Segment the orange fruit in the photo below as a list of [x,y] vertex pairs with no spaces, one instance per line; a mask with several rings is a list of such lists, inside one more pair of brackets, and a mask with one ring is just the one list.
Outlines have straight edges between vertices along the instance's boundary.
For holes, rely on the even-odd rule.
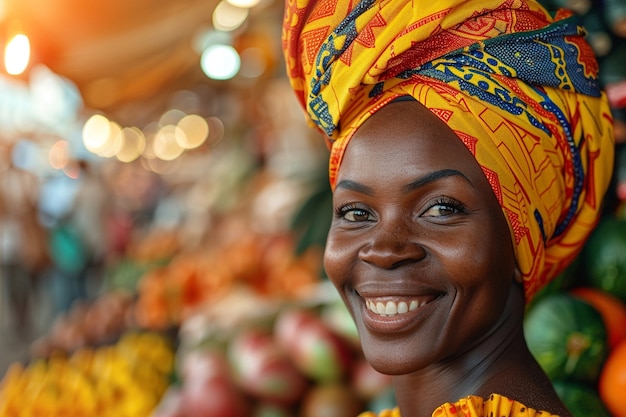
[[600,397],[607,408],[614,417],[626,417],[626,407],[624,407],[624,393],[626,393],[626,339],[620,342],[610,353],[604,365],[599,377],[598,390]]
[[570,293],[588,303],[598,311],[601,315],[607,331],[608,345],[610,349],[614,348],[618,343],[626,338],[626,305],[621,300],[609,293],[600,289],[592,287],[579,287],[571,290]]

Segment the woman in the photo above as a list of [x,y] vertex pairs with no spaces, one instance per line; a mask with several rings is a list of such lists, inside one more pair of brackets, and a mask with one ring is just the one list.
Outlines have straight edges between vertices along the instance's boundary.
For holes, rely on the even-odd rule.
[[522,325],[525,302],[575,258],[597,220],[613,166],[612,120],[604,94],[598,89],[596,61],[572,15],[560,11],[553,19],[539,4],[529,0],[472,2],[459,0],[440,2],[361,1],[313,2],[294,0],[286,4],[283,41],[289,79],[311,122],[324,133],[330,146],[330,176],[335,211],[324,257],[326,271],[355,319],[366,358],[380,372],[392,374],[398,408],[382,416],[570,416],[524,342]]

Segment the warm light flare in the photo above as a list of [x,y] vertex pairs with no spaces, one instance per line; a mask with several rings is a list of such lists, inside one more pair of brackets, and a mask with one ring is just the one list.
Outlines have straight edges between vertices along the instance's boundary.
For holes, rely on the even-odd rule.
[[69,143],[64,140],[59,140],[50,148],[48,156],[50,166],[55,169],[63,169],[69,164],[71,154],[70,149]]
[[213,27],[218,30],[223,31],[232,31],[242,26],[249,16],[249,9],[238,7],[225,1],[221,1],[214,10],[212,17]]
[[[82,141],[86,150],[101,157],[108,158],[115,157],[121,162],[129,163],[138,159],[145,160],[158,159],[165,162],[170,162],[184,155],[186,151],[190,151],[198,148],[205,144],[212,146],[222,139],[224,132],[224,127],[222,121],[216,117],[205,117],[195,114],[188,114],[178,109],[170,109],[163,114],[159,120],[151,123],[142,129],[137,127],[124,127],[100,114],[95,114],[89,117],[83,125],[82,134]],[[62,143],[54,146],[54,161],[51,150],[50,162],[58,168],[66,162],[62,160]]]
[[234,6],[242,8],[251,8],[257,6],[260,2],[260,0],[227,0],[228,3]]
[[179,128],[173,125],[167,125],[162,127],[161,127],[155,136],[152,145],[153,151],[156,157],[165,161],[171,161],[181,156],[184,150],[179,144],[176,139],[176,132]]
[[209,126],[206,119],[198,115],[187,115],[180,120],[177,125],[178,129],[175,130],[175,137],[180,146],[186,149],[193,149],[198,147],[205,142],[209,134]]
[[91,152],[103,157],[114,157],[123,145],[123,139],[122,127],[118,124],[101,115],[96,114],[89,118],[83,127],[82,136],[84,147]]
[[83,143],[89,152],[97,153],[107,142],[111,133],[111,126],[108,119],[105,116],[96,114],[92,116],[88,119],[83,127],[82,135]]
[[135,127],[127,128],[122,129],[123,139],[122,145],[115,156],[122,162],[131,162],[140,157],[146,146],[146,139],[144,133],[139,129]]
[[18,34],[10,39],[5,48],[4,60],[5,62],[5,68],[8,74],[13,75],[19,75],[23,73],[28,66],[30,59],[30,42],[27,36],[23,34]]

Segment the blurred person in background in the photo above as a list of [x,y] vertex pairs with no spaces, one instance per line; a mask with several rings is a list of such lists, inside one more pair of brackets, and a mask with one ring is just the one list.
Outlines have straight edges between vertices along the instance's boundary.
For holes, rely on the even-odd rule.
[[10,326],[18,337],[28,339],[33,329],[33,311],[38,295],[42,274],[50,264],[46,230],[39,221],[38,212],[38,197],[39,187],[38,180],[34,174],[25,170],[15,167],[11,161],[11,148],[0,151],[3,160],[0,164],[0,254],[1,268],[0,275],[3,292],[1,301],[6,301],[7,318]]

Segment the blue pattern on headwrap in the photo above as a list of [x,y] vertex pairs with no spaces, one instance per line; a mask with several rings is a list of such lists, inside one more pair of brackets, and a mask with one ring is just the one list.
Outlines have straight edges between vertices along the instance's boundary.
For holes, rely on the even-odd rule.
[[474,44],[466,48],[452,52],[434,61],[425,64],[418,68],[406,70],[397,76],[401,78],[409,78],[416,73],[448,83],[457,82],[461,90],[484,101],[494,105],[513,115],[525,115],[532,125],[551,135],[550,130],[527,110],[527,104],[520,100],[498,81],[497,77],[502,75],[516,77],[532,85],[547,86],[575,91],[579,93],[597,97],[601,95],[599,81],[595,76],[586,77],[584,69],[578,58],[578,50],[566,42],[565,36],[582,35],[583,28],[576,25],[578,16],[572,17],[556,22],[541,30],[504,35]]
[[[585,32],[579,16],[574,15],[568,18],[560,20],[541,30],[505,35],[490,39],[482,43],[482,49],[487,53],[496,57],[507,66],[515,68],[517,72],[516,76],[527,83],[552,87],[575,91],[582,94],[597,97],[601,95],[599,80],[594,76],[585,77],[585,70],[579,59],[579,50],[565,39],[571,36],[584,36]],[[481,44],[474,44],[469,50],[479,48]]]
[[557,237],[565,231],[578,210],[580,197],[583,190],[585,179],[585,174],[581,156],[579,149],[574,139],[570,123],[562,111],[550,98],[542,89],[537,88],[537,92],[542,95],[545,101],[540,104],[548,111],[555,115],[564,132],[572,159],[573,172],[574,176],[574,183],[571,204],[569,205],[567,213],[559,224],[557,224],[552,237]]
[[[460,51],[456,51],[418,68],[405,71],[397,76],[404,79],[418,73],[448,83],[456,82],[461,90],[481,100],[492,104],[513,115],[524,115],[532,125],[544,131],[547,135],[552,136],[550,129],[530,112],[527,105],[499,82],[496,76],[502,74],[516,77],[535,87],[536,93],[543,97],[542,107],[553,114],[563,129],[571,155],[574,172],[574,183],[572,201],[567,213],[555,229],[551,238],[557,237],[565,231],[578,209],[580,196],[583,190],[585,175],[580,153],[573,136],[570,124],[560,108],[545,93],[543,86],[559,88],[597,97],[601,95],[599,83],[595,76],[585,77],[585,71],[578,59],[577,49],[566,42],[565,36],[582,35],[582,28],[576,24],[577,15],[552,24],[545,29],[537,31],[504,35],[473,45]],[[541,219],[536,218],[542,231],[543,227]]]
[[538,209],[535,209],[533,213],[536,220],[539,226],[541,233],[543,242],[545,243],[547,239],[545,231],[543,219]]
[[[321,89],[329,83],[332,77],[332,63],[341,56],[359,34],[356,28],[356,19],[376,2],[376,0],[362,0],[346,17],[331,34],[328,39],[321,47],[316,57],[315,67],[316,71],[310,82],[311,92],[310,117],[329,137],[336,128],[336,126],[328,109],[328,105],[323,100],[320,94]],[[341,48],[335,48],[336,39],[343,39]]]

